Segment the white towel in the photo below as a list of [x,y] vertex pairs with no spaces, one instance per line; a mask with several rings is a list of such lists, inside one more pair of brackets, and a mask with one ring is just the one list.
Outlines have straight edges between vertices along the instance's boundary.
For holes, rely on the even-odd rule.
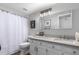
[[79,32],[76,32],[75,34],[75,38],[78,43],[79,41]]

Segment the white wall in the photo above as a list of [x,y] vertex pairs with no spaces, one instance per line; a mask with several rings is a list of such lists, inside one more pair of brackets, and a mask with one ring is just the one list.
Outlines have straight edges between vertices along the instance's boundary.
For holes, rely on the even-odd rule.
[[[67,35],[74,36],[76,31],[79,32],[79,25],[78,27],[79,23],[79,4],[64,4],[60,3],[62,4],[57,4],[52,7],[52,11],[55,12],[59,12],[68,10],[72,10],[72,29],[66,30],[66,29],[52,30],[44,30],[45,34],[53,36],[51,35]],[[36,21],[36,29],[30,29],[30,35],[34,35],[35,33],[39,31],[39,12],[37,12],[35,13],[30,15],[30,20],[35,19]]]

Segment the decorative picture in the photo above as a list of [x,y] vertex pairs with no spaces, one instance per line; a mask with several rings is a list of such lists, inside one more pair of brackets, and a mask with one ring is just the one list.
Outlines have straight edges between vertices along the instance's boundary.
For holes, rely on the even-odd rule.
[[51,20],[45,20],[44,27],[45,25],[45,29],[50,29],[51,24]]
[[35,27],[35,20],[31,20],[33,21],[30,21],[30,26],[33,30]]

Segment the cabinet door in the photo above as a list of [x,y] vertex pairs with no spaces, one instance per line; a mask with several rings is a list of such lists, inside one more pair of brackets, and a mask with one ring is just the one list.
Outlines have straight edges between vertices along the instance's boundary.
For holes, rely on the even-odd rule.
[[38,55],[46,55],[46,48],[43,46],[39,46],[38,49]]
[[37,55],[38,53],[38,46],[30,45],[30,53],[33,55]]
[[[30,40],[30,44],[31,42],[30,47],[30,53],[34,55],[45,55],[46,53],[45,47],[42,45],[41,46],[41,41],[34,40]],[[43,43],[43,42],[42,41],[42,43]]]

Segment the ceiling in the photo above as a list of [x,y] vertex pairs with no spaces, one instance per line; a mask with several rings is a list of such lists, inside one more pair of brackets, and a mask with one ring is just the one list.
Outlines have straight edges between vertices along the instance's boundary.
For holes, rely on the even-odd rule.
[[[53,5],[55,4],[53,3],[54,4],[44,3],[46,4],[42,3],[41,4],[39,3],[0,3],[0,9],[6,10],[12,13],[15,13],[21,15],[21,16],[25,16],[25,17],[33,13],[44,9]],[[26,10],[25,11],[25,9],[26,9]]]

